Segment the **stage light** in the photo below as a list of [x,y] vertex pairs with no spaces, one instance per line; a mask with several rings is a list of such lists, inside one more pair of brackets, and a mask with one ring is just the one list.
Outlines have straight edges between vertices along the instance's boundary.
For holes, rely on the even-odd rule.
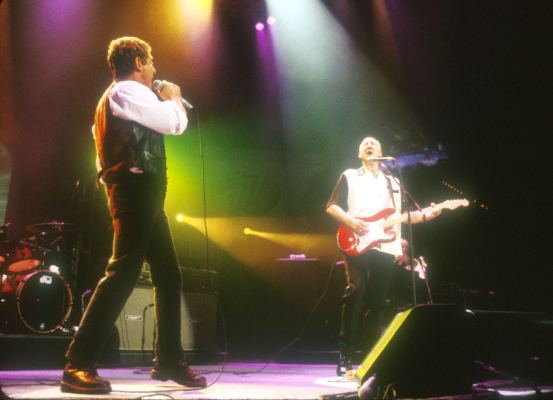
[[265,27],[265,25],[261,22],[257,22],[255,26],[255,29],[258,31],[263,31]]
[[186,216],[184,214],[180,213],[176,215],[176,221],[180,223],[184,223],[188,222],[186,220]]
[[250,235],[254,232],[248,227],[245,227],[243,230],[243,234],[246,235]]
[[266,21],[269,26],[270,24],[270,26],[275,24],[276,22],[276,18],[272,16],[269,16]]

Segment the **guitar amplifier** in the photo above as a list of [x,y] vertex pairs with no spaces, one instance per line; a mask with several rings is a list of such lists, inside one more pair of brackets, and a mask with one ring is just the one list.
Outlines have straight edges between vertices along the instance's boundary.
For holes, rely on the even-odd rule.
[[[120,345],[119,349],[125,351],[152,351],[155,337],[153,286],[137,284],[116,322]],[[184,351],[216,351],[217,295],[212,293],[184,293],[181,302],[181,342]]]

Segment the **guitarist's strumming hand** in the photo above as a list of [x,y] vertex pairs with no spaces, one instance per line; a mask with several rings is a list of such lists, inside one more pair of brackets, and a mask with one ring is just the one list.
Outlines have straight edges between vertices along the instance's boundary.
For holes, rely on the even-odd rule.
[[358,235],[364,235],[368,233],[369,231],[369,224],[362,220],[358,218],[352,217],[350,221],[349,225],[353,232],[354,232]]

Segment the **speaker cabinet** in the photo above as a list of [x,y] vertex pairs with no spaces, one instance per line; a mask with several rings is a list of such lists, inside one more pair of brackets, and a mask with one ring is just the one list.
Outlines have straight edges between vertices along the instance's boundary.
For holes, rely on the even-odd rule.
[[135,351],[153,350],[154,333],[153,287],[149,285],[137,285],[131,294],[117,320],[116,325],[119,335],[120,350]]
[[361,383],[371,383],[373,392],[391,385],[399,396],[436,396],[454,393],[465,393],[470,392],[472,357],[468,347],[467,333],[468,314],[457,305],[418,305],[397,314],[386,330],[358,368],[356,376]]
[[[133,291],[117,320],[116,325],[119,335],[120,350],[129,351],[152,351],[155,337],[154,326],[153,287],[149,285],[137,285]],[[181,342],[184,351],[213,351],[217,350],[216,341],[216,327],[217,299],[214,293],[184,293],[181,303]]]
[[185,351],[217,351],[216,338],[217,312],[217,299],[216,294],[208,293],[191,292],[189,293],[184,293],[184,300],[181,304],[181,317],[182,321],[181,330],[181,340],[182,346]]

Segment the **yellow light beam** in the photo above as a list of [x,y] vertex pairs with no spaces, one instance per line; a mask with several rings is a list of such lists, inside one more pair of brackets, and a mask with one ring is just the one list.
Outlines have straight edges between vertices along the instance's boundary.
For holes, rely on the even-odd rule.
[[[263,268],[269,265],[279,258],[287,256],[291,253],[298,253],[307,254],[311,257],[322,259],[332,259],[336,252],[335,238],[333,233],[326,234],[312,233],[285,232],[284,226],[281,232],[277,231],[283,223],[280,219],[237,217],[239,218],[208,218],[205,223],[209,239],[218,246],[239,261],[253,268]],[[180,219],[189,226],[205,235],[204,219],[196,217],[189,217],[181,213]],[[271,231],[265,231],[251,228],[251,226],[261,226],[270,227]]]

